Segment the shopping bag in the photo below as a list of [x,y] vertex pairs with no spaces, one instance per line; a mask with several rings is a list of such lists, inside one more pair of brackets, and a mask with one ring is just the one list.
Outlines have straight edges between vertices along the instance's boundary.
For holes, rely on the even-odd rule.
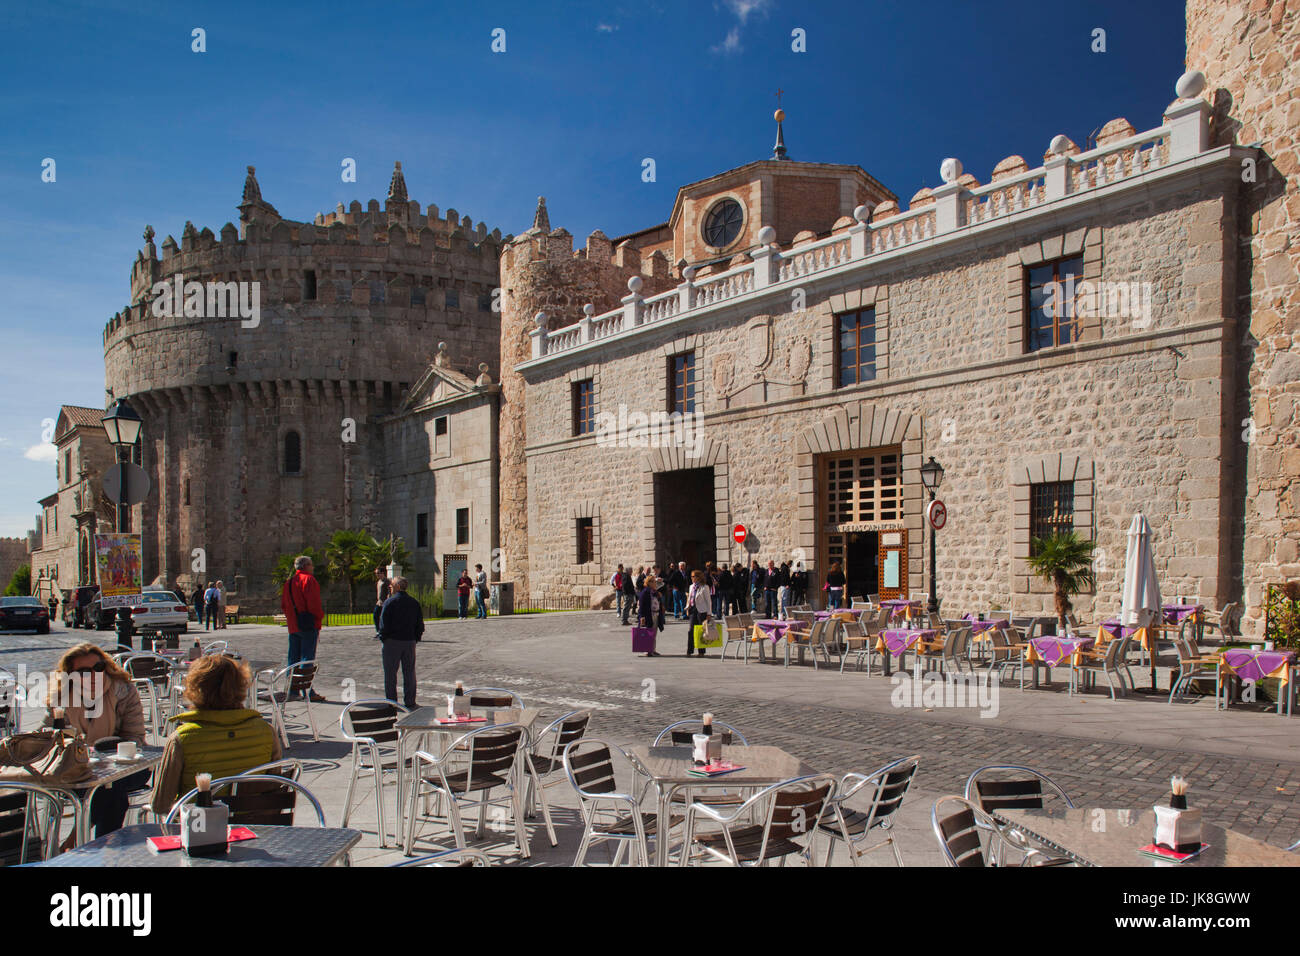
[[693,625],[693,645],[697,649],[720,647],[724,644],[720,628],[706,624]]
[[656,627],[633,627],[632,632],[632,649],[634,653],[648,653],[654,651],[657,633]]

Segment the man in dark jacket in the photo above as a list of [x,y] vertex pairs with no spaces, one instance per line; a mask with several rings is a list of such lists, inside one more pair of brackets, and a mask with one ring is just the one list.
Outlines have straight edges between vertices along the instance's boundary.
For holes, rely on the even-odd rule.
[[629,624],[629,618],[638,599],[632,569],[629,567],[622,572],[621,590],[623,601],[621,616],[621,622],[624,626]]
[[685,572],[685,562],[681,562],[676,566],[670,564],[665,581],[672,600],[672,608],[674,619],[682,619],[686,614],[685,600],[688,584]]
[[392,583],[395,592],[385,602],[380,613],[380,634],[382,642],[382,661],[386,699],[395,701],[397,668],[401,665],[403,680],[403,704],[409,709],[416,708],[415,644],[420,641],[424,631],[423,614],[420,604],[407,594],[408,580],[398,576]]

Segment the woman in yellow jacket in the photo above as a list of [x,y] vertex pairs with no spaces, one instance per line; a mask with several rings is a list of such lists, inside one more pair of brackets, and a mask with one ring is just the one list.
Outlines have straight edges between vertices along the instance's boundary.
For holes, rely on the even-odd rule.
[[237,775],[259,765],[280,759],[282,754],[280,742],[272,727],[258,711],[244,706],[250,675],[245,665],[222,655],[201,657],[190,666],[183,695],[193,708],[170,719],[178,724],[167,740],[162,761],[156,773],[151,807],[156,813],[167,814],[178,799],[195,787],[195,776],[200,773],[210,773],[214,779]]

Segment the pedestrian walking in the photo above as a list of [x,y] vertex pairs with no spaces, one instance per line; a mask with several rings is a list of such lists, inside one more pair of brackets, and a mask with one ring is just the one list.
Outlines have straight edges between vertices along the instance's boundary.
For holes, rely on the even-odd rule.
[[376,587],[376,601],[373,612],[375,628],[375,638],[380,640],[380,615],[384,604],[392,594],[392,585],[383,567],[375,567],[374,572]]
[[202,628],[205,620],[204,607],[204,590],[200,584],[196,586],[191,598],[191,602],[195,609],[198,624]]
[[778,598],[779,578],[779,573],[773,560],[769,559],[763,581],[763,593],[765,605],[765,614],[768,619],[774,619],[779,612]]
[[[639,627],[655,629],[657,633],[664,630],[664,611],[659,590],[661,583],[651,575],[646,577],[644,584],[638,596],[638,609],[637,618]],[[655,657],[660,656],[652,644],[652,649],[644,655],[648,657]]]
[[615,595],[615,604],[616,616],[622,619],[623,615],[624,599],[622,587],[622,581],[624,574],[624,566],[620,563],[610,577],[609,584],[613,590]]
[[396,685],[397,671],[400,665],[403,678],[403,705],[409,710],[415,709],[417,688],[416,673],[416,644],[421,640],[424,629],[423,613],[419,602],[407,594],[408,580],[400,576],[392,579],[393,594],[386,599],[379,613],[379,632],[382,643],[382,664],[386,699],[396,701]]
[[832,563],[831,568],[826,578],[826,588],[828,596],[828,607],[833,610],[842,607],[846,579],[841,569],[839,561]]
[[[687,634],[687,657],[692,656],[696,649],[694,645],[694,630],[697,625],[704,625],[707,629],[708,623],[712,616],[712,591],[706,573],[696,569],[692,574],[692,583],[688,593],[689,623]],[[701,657],[706,656],[706,649],[699,647],[698,652]]]
[[226,629],[226,619],[225,615],[226,595],[223,581],[218,580],[215,586],[217,593],[217,629]]
[[[319,584],[313,575],[314,566],[311,557],[302,554],[295,559],[293,572],[282,589],[281,604],[289,634],[287,661],[290,666],[303,661],[313,661],[317,659],[317,644],[324,617]],[[325,700],[313,690],[310,697],[314,701]]]
[[205,630],[212,630],[216,625],[217,611],[220,597],[220,593],[214,583],[208,587],[204,594],[204,603],[206,610],[206,621]]
[[621,615],[621,623],[625,626],[629,624],[629,618],[637,602],[637,592],[630,568],[623,574],[622,583],[622,591],[623,603]]
[[688,584],[686,573],[686,565],[684,561],[675,566],[670,566],[666,579],[666,583],[672,600],[672,610],[674,619],[682,619],[686,614],[686,591]]
[[720,602],[721,611],[716,616],[722,617],[727,615],[736,613],[733,589],[733,576],[730,566],[724,563],[720,567],[717,584],[717,597]]
[[789,564],[783,561],[778,571],[778,596],[780,619],[785,620],[789,619],[789,608],[792,602],[791,597],[792,591],[790,582],[791,580]]

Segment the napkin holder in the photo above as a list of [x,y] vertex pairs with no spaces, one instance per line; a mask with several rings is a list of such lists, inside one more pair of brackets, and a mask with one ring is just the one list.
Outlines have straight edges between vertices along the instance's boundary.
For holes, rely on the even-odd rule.
[[224,803],[216,802],[210,807],[201,807],[191,803],[183,806],[180,815],[182,848],[187,855],[195,857],[225,855],[228,850],[229,807]]
[[693,747],[692,758],[695,763],[714,765],[720,761],[722,756],[722,736],[715,734],[711,735],[696,734],[692,736]]
[[1201,810],[1197,808],[1176,808],[1157,804],[1154,808],[1156,816],[1156,829],[1154,842],[1159,846],[1180,853],[1190,853],[1200,850],[1202,839],[1202,827]]

